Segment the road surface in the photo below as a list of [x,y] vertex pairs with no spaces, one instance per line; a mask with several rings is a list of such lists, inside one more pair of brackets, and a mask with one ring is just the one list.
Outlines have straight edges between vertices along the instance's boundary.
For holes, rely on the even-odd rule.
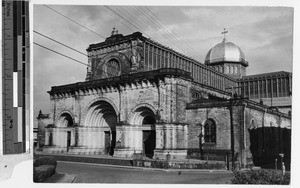
[[137,183],[146,184],[223,184],[230,183],[230,181],[233,177],[232,173],[227,171],[186,171],[161,171],[150,169],[143,170],[143,169],[128,168],[94,164],[82,163],[69,162],[65,162],[59,161],[56,169],[58,173],[59,172],[78,175],[74,183],[121,183],[125,184],[129,183],[133,184]]

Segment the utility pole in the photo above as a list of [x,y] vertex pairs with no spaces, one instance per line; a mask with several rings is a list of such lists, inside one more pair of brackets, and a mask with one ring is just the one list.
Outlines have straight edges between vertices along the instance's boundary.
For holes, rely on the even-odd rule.
[[234,138],[234,131],[233,114],[233,100],[235,100],[235,97],[238,97],[233,95],[233,89],[240,88],[242,87],[237,86],[233,86],[229,88],[224,88],[227,89],[231,89],[232,96],[231,97],[229,100],[229,104],[230,120],[230,127],[231,143],[231,153],[232,157],[231,155],[232,161],[232,170],[236,169],[235,168],[235,154],[234,143],[235,145]]
[[232,105],[233,107],[232,103],[233,99],[231,99],[233,98],[229,99],[230,105],[229,103],[230,119],[230,126],[231,142],[231,153],[232,157],[231,155],[232,161],[232,170],[236,169],[235,168],[235,157],[234,142],[234,132],[233,117],[233,112]]

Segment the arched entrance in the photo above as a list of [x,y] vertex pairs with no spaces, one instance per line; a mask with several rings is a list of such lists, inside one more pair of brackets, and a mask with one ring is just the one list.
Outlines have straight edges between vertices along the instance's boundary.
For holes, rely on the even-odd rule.
[[[142,130],[143,132],[143,151],[146,156],[146,157],[153,158],[154,154],[154,151],[156,147],[156,139],[155,122],[155,118],[152,116],[146,116],[143,120],[142,124],[144,129]],[[150,131],[149,129],[150,127]]]
[[74,125],[73,119],[70,114],[65,112],[66,113],[62,113],[59,117],[56,124],[58,128],[59,127],[70,127]]
[[141,126],[142,134],[142,151],[146,157],[152,158],[154,155],[154,151],[156,147],[156,132],[155,130],[156,116],[155,114],[150,108],[144,106],[137,108],[134,112],[134,114],[131,122],[132,124]]
[[91,105],[89,109],[86,117],[85,126],[90,127],[101,127],[104,133],[104,137],[100,140],[102,141],[101,145],[102,145],[104,149],[106,154],[112,155],[114,154],[114,150],[116,143],[116,132],[117,116],[116,112],[111,104],[106,101],[101,100],[96,102],[95,102]]
[[[70,114],[65,112],[66,113],[62,113],[59,117],[57,121],[57,127],[72,127],[74,126],[74,122],[73,119]],[[67,144],[66,143],[67,151],[68,152],[71,145],[71,131],[69,130],[67,130],[66,140]],[[52,133],[51,136],[52,137]],[[52,140],[52,138],[50,139]]]

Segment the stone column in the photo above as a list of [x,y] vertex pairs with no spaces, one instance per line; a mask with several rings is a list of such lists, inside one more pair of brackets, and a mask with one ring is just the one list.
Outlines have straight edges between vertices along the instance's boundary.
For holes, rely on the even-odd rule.
[[123,134],[122,132],[123,136],[123,139],[121,141],[122,148],[128,148],[130,145],[130,137],[129,128],[128,126],[124,126],[123,129]]
[[187,125],[184,125],[183,128],[183,132],[184,142],[183,140],[184,144],[183,143],[184,148],[186,148],[187,150],[188,146],[188,129]]
[[105,144],[104,146],[105,142],[105,134],[103,130],[101,129],[100,128],[97,137],[98,135],[98,144],[99,148],[105,149]]
[[138,150],[142,151],[143,147],[142,148],[143,140],[143,134],[141,128],[142,127],[136,127],[136,150]]
[[167,149],[171,149],[172,146],[171,141],[171,129],[169,125],[166,125],[165,130],[165,148]]
[[161,125],[156,125],[156,149],[163,149],[164,147],[164,133],[163,126]]
[[87,137],[87,128],[86,127],[82,130],[83,132],[82,131],[83,135],[83,146],[87,146],[87,139],[86,141]]
[[61,130],[59,130],[60,143],[60,147],[64,147],[63,148],[67,146],[67,135],[66,137],[67,133],[67,132],[65,128]]
[[83,146],[83,134],[82,133],[83,129],[82,128],[78,128],[78,146]]
[[85,137],[85,139],[84,137],[86,147],[89,148],[89,140],[90,138],[88,132],[89,132],[89,128],[88,126],[85,130],[85,135],[84,133]]
[[45,133],[45,145],[48,146],[49,144],[49,135],[50,135],[48,130],[46,128]]
[[95,132],[95,127],[91,127],[93,128],[90,128],[90,144],[91,148],[95,148],[96,135]]
[[178,126],[174,125],[170,128],[172,128],[172,149],[177,149],[177,127]]
[[59,129],[54,129],[53,134],[53,136],[54,140],[53,138],[54,143],[53,141],[54,145],[56,145],[58,147],[60,147],[61,139],[59,133]]
[[71,130],[71,146],[75,146],[75,130],[73,130],[75,129]]

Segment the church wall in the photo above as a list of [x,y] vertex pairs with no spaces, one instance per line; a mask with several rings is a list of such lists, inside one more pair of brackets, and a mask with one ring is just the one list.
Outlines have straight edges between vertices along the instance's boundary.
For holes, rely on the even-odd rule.
[[199,93],[198,97],[196,98],[208,98],[208,95],[217,96],[215,97],[224,98],[229,98],[229,96],[214,89],[212,89],[206,88],[197,83],[193,82],[191,85],[191,90]]
[[[188,125],[189,123],[188,132],[188,148],[193,149],[191,148],[198,149],[199,149],[199,137],[201,130],[201,126],[204,126],[205,121],[210,118],[214,120],[216,124],[216,142],[215,144],[209,143],[204,143],[203,145],[203,149],[207,149],[209,150],[213,149],[222,150],[230,150],[230,119],[229,110],[226,108],[204,108],[200,109],[196,109],[188,110],[187,113]],[[204,134],[204,130],[202,130],[203,132]]]
[[[237,105],[237,106],[233,105],[232,112],[234,132],[234,146],[235,160],[237,160],[239,165],[245,166],[246,165],[253,164],[253,156],[250,149],[251,144],[259,143],[255,147],[255,151],[259,152],[255,154],[256,158],[263,155],[278,156],[279,153],[285,151],[289,151],[289,148],[284,149],[281,147],[288,147],[289,139],[286,135],[288,135],[282,128],[290,129],[291,121],[289,118],[268,112],[261,109],[257,109],[250,107]],[[230,119],[230,112],[228,107],[220,107],[212,108],[209,107],[205,108],[193,109],[187,110],[188,136],[188,149],[199,149],[200,147],[199,138],[202,126],[204,126],[205,121],[210,118],[214,120],[216,124],[216,144],[210,143],[206,143],[202,140],[204,153],[213,150],[227,150],[231,153],[231,142]],[[248,132],[253,129],[258,129],[257,137],[250,137],[250,132]],[[262,127],[274,127],[271,129],[266,129],[262,130]],[[202,127],[203,135],[204,133],[203,127]],[[254,141],[254,143],[252,139],[258,139]]]
[[[145,86],[140,86],[140,88],[134,88],[126,90],[121,92],[121,121],[126,121],[124,122],[130,123],[132,116],[131,118],[132,113],[140,107],[145,106],[147,107],[149,105],[155,109],[159,108],[158,107],[158,95],[156,86],[151,85],[149,82],[148,86],[144,85]],[[152,112],[156,114],[156,111]]]
[[55,124],[60,115],[64,112],[68,112],[74,118],[75,113],[74,112],[74,108],[75,98],[71,96],[68,97],[61,97],[54,99],[52,99],[53,107],[52,112],[53,113],[49,115],[53,118],[53,123]]
[[176,113],[174,113],[175,117],[173,118],[174,122],[182,123],[186,122],[186,112],[185,107],[186,109],[186,103],[188,102],[190,95],[190,87],[191,83],[185,80],[181,79],[176,79],[175,85],[176,83],[175,91],[174,91],[176,95],[174,103],[175,102],[176,102],[174,106],[176,106],[175,111],[176,109]]

